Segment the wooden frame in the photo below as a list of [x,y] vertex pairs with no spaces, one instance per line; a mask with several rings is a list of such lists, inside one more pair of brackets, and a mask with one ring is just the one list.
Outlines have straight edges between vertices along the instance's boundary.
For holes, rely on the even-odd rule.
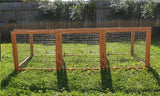
[[[31,68],[26,70],[63,70],[61,69],[70,70],[96,70],[108,68],[111,69],[122,69],[127,68],[129,69],[140,68],[140,69],[149,67],[150,65],[150,55],[151,37],[151,27],[124,27],[122,28],[84,28],[66,29],[14,29],[12,33],[11,31],[12,46],[13,50],[13,55],[15,70],[23,71],[27,69],[25,68],[20,68],[23,64],[29,60],[34,56],[34,49],[33,38],[34,40],[33,34],[55,34],[56,42],[56,68]],[[62,34],[77,34],[79,33],[88,33],[92,34],[93,33],[97,33],[99,34],[100,56],[100,68],[64,68],[62,67],[63,63],[62,46]],[[111,33],[114,32],[131,32],[131,50],[130,54],[142,63],[146,65],[143,67],[108,67],[106,66],[107,62],[106,59],[108,54],[106,52],[106,33]],[[16,34],[29,34],[30,44],[30,56],[25,59],[24,61],[19,64],[18,59],[17,45]],[[143,61],[138,57],[134,54],[134,44],[135,32],[146,32],[146,42],[145,57],[145,61]],[[122,53],[113,54],[115,53],[111,54],[108,55],[126,55],[128,54]],[[67,56],[79,56],[77,55],[73,55],[71,54]]]

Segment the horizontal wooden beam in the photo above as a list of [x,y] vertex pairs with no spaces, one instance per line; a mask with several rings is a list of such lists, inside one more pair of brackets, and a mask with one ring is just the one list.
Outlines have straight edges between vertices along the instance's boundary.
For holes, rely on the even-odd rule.
[[63,70],[100,70],[100,68],[63,68]]
[[[51,71],[56,70],[56,68],[19,68],[19,71],[32,70],[50,70]],[[106,69],[142,69],[146,67],[144,67],[106,67]],[[99,68],[64,68],[61,70],[102,70]]]
[[125,53],[109,53],[106,55],[129,55],[131,54]]
[[144,67],[106,67],[109,69],[142,69],[146,67]]
[[37,31],[39,30],[32,31],[34,30],[30,31],[25,31],[21,30],[23,31],[12,31],[13,33],[18,34],[56,34],[54,33],[58,31],[57,30],[55,31],[51,30],[45,31]]
[[76,29],[72,28],[70,29],[64,29],[64,31],[62,31],[62,34],[72,34],[85,33],[100,33],[101,32],[101,28],[74,28]]
[[102,28],[101,31],[104,32],[110,33],[111,32],[117,32],[115,33],[120,32],[145,32],[150,29],[152,28],[150,27],[119,27],[117,28]]
[[70,34],[85,33],[97,33],[104,32],[108,33],[113,32],[143,32],[151,29],[151,27],[119,27],[117,28],[77,28],[61,29],[15,29],[12,31],[16,34],[54,34],[56,32],[61,32],[63,34]]
[[56,68],[19,68],[19,71],[32,70],[50,70],[51,71],[56,70]]
[[[107,53],[109,54],[105,54],[108,55],[131,55],[128,53]],[[66,55],[62,55],[65,56],[86,56],[82,54],[64,54]],[[99,56],[99,54],[93,54],[91,56],[93,55],[96,56],[94,55]],[[91,55],[86,55],[89,56]]]

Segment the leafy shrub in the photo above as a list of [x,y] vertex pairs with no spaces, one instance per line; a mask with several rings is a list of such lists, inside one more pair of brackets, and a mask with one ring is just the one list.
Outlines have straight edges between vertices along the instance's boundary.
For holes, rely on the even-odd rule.
[[39,9],[41,10],[40,13],[41,16],[47,19],[54,20],[58,19],[62,16],[64,12],[63,13],[64,9],[63,11],[64,7],[63,9],[64,5],[61,1],[53,2],[47,1],[43,1],[45,2],[40,2],[39,5]]
[[78,20],[83,20],[84,18],[83,14],[85,6],[85,3],[80,1],[76,2],[78,3],[72,4],[74,5],[69,7],[70,12],[69,15],[69,19],[73,20],[71,21]]
[[96,16],[95,11],[95,0],[92,0],[86,3],[85,1],[78,1],[68,2],[64,2],[61,0],[57,0],[54,2],[47,1],[39,2],[40,16],[44,18],[43,19],[55,20],[59,20],[74,21],[83,21],[87,19],[88,20],[94,20]]
[[154,14],[155,4],[152,0],[146,0],[142,1],[130,0],[123,1],[123,2],[119,0],[114,0],[116,1],[112,1],[110,6],[112,14],[111,12],[111,16],[123,18],[127,19],[126,18],[130,19],[128,18],[134,18],[132,17],[139,19],[143,19],[154,18]]

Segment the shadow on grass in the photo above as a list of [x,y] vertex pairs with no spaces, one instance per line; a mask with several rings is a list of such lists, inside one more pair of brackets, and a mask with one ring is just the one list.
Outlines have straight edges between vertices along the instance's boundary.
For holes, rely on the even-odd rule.
[[17,76],[20,72],[21,71],[12,71],[12,73],[10,73],[7,77],[2,80],[1,85],[1,89],[5,89],[9,84],[9,83],[13,77]]
[[160,47],[160,38],[155,38],[157,39],[153,38],[151,41],[151,45]]
[[[67,74],[66,70],[57,70],[57,77],[58,85],[58,89],[64,89],[69,91],[68,82]],[[63,68],[66,68],[65,61],[63,59]]]
[[149,67],[148,70],[148,72],[153,73],[151,74],[155,77],[158,84],[160,87],[160,77],[158,72],[156,72],[156,70],[151,67]]
[[[104,69],[101,70],[101,74],[102,88],[103,90],[110,89],[108,90],[113,91],[112,85],[112,81],[111,70],[108,68]],[[107,67],[111,66],[109,65],[110,63],[108,59],[107,60]]]
[[[57,89],[57,88],[49,88],[45,87],[41,88],[35,84],[32,84],[30,88],[31,91],[35,91],[38,92],[38,90],[41,90],[45,93],[47,89],[51,90],[59,91],[60,91],[60,92],[65,90],[68,91],[69,91],[68,82],[67,74],[66,70],[57,70],[57,79],[58,90]],[[66,68],[64,60],[63,61],[63,68]]]

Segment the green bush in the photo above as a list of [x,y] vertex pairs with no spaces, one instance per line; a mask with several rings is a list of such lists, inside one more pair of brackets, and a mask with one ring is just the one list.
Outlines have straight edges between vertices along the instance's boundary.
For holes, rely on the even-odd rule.
[[111,13],[112,11],[111,15],[113,18],[113,16],[118,18],[131,19],[129,18],[142,19],[150,19],[154,18],[154,10],[156,6],[155,7],[156,3],[151,0],[137,1],[133,0],[129,0],[123,1],[123,2],[119,0],[114,0],[116,1],[111,2],[110,9],[111,7]]
[[39,3],[40,14],[40,18],[41,17],[46,20],[46,19],[49,20],[53,20],[53,21],[57,20],[74,21],[78,21],[91,20],[95,20],[96,15],[95,10],[95,0],[92,0],[88,2],[82,1],[78,0],[80,1],[64,2],[61,0],[56,0],[55,2],[45,1]]

